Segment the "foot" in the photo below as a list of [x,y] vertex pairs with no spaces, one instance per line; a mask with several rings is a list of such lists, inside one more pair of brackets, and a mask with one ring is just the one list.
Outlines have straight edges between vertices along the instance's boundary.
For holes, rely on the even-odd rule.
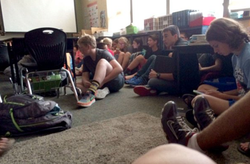
[[151,89],[151,88],[147,86],[139,85],[140,86],[135,86],[134,88],[134,92],[140,96],[156,96],[157,95],[157,91],[153,89]]
[[96,99],[104,99],[110,92],[108,88],[109,87],[106,87],[102,89],[98,89],[95,96]]
[[95,104],[95,95],[91,92],[86,92],[82,97],[77,103],[79,106],[84,107],[88,107],[92,105],[94,102]]
[[199,130],[201,131],[206,127],[214,120],[215,120],[214,113],[205,97],[201,96],[203,97],[198,97],[195,102],[194,106],[193,115],[194,113],[194,118],[197,123]]
[[245,151],[249,150],[249,142],[244,142],[246,143],[240,143],[240,145],[241,149]]
[[0,141],[0,157],[4,155],[8,150],[10,150],[13,145],[15,141],[16,140],[12,139],[2,138]]
[[248,142],[244,142],[246,143],[240,143],[237,148],[239,152],[247,156],[250,156],[250,143]]
[[167,139],[169,143],[177,143],[186,146],[190,137],[196,132],[198,132],[198,130],[196,129],[191,129],[185,122],[183,117],[179,116],[178,117],[177,108],[175,102],[171,101],[168,101],[164,106],[162,110],[161,121],[162,127]]

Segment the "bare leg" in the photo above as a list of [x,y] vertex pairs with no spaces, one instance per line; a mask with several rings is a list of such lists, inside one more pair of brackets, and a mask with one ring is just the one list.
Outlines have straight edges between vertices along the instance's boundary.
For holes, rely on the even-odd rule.
[[105,79],[105,78],[112,70],[113,69],[111,65],[107,60],[103,59],[101,59],[98,63],[96,67],[95,75],[94,76],[93,80],[95,80],[99,82],[99,84],[102,84],[104,79]]
[[240,137],[241,137],[249,132],[250,112],[249,113],[250,105],[250,92],[247,93],[247,94],[235,103],[228,109],[224,112],[214,121],[207,127],[204,130],[197,134],[197,142],[201,149],[206,150],[207,150],[214,147],[226,142],[231,141]]
[[215,87],[207,84],[203,84],[199,86],[197,90],[203,92],[210,90],[217,90],[219,89]]
[[189,164],[198,164],[202,163],[207,164],[216,164],[213,160],[201,153],[192,149],[185,147],[181,145],[173,144],[167,144],[165,145],[156,147],[137,159],[131,164],[184,164],[182,163]]
[[125,54],[121,65],[124,70],[127,68],[130,56],[131,56],[131,53],[130,52],[126,52]]
[[142,65],[146,63],[144,63],[145,59],[144,56],[140,55],[138,55],[130,64],[128,67],[131,71],[132,70],[139,66],[141,64]]
[[124,52],[120,52],[120,53],[117,60],[119,64],[120,62],[121,66],[124,58],[125,53]]

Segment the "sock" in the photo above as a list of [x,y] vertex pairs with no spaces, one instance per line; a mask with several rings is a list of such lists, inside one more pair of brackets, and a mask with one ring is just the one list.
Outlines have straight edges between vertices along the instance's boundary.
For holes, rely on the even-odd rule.
[[197,140],[197,133],[196,133],[194,134],[193,134],[191,138],[189,138],[187,146],[188,147],[203,153],[205,152],[199,147]]
[[94,80],[93,80],[89,88],[88,87],[88,91],[92,92],[94,95],[96,91],[100,85],[98,81]]

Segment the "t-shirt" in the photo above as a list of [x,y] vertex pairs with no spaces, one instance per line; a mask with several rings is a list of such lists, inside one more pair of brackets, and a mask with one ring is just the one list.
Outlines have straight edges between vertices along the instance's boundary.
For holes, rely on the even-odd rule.
[[83,60],[83,72],[89,72],[93,74],[93,75],[95,74],[96,66],[100,59],[105,59],[109,62],[115,59],[111,54],[112,53],[110,53],[106,50],[96,48],[96,59],[94,62],[90,56],[86,56]]
[[150,48],[149,49],[148,48],[144,57],[146,58],[144,59],[148,59],[151,55],[157,55],[155,56],[159,55],[162,55],[162,50],[158,48],[156,51],[154,51]]
[[234,71],[234,76],[236,80],[237,87],[239,94],[239,96],[243,96],[250,88],[250,43],[245,43],[244,47],[239,55],[233,55],[232,58],[232,63]]

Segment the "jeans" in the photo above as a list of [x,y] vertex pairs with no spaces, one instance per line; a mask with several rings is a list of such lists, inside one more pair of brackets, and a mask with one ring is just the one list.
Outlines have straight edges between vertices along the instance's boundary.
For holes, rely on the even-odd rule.
[[136,76],[140,77],[144,79],[148,79],[149,74],[152,68],[153,70],[155,63],[156,55],[151,55],[147,60],[147,61],[143,67],[138,71]]
[[151,78],[148,82],[148,86],[153,89],[157,90],[158,93],[163,92],[168,92],[168,94],[177,94],[177,82],[175,81],[171,81],[155,78]]

